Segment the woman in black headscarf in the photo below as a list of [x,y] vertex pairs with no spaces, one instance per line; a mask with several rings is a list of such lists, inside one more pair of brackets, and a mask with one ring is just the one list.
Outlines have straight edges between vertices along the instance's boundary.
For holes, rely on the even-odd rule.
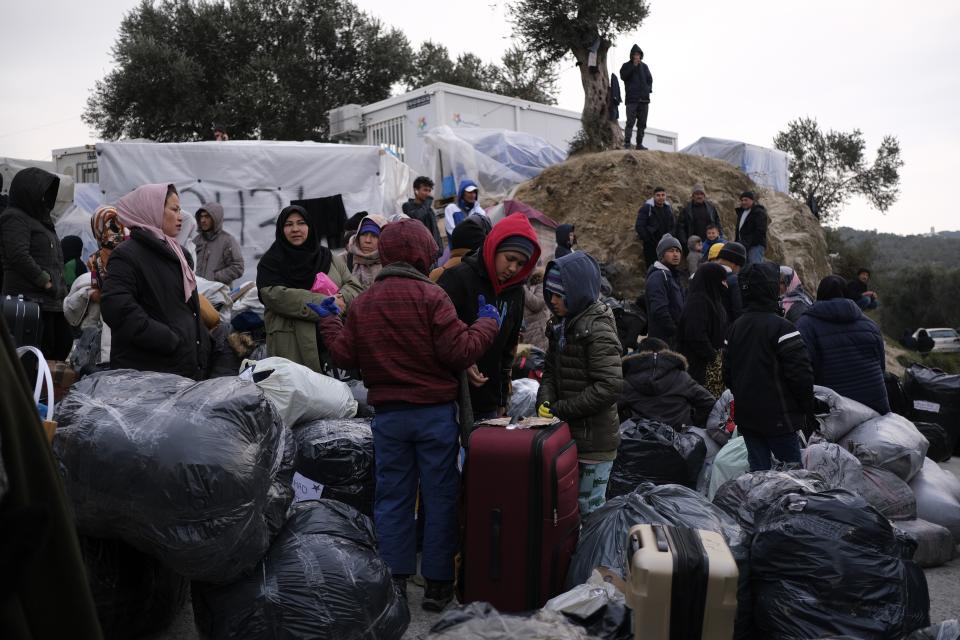
[[721,296],[726,283],[726,271],[720,264],[708,262],[700,266],[691,282],[686,302],[678,323],[677,348],[688,360],[690,376],[704,386],[708,377],[708,369],[719,370],[719,354],[728,326],[728,320]]
[[326,293],[313,293],[311,289],[318,273],[325,273],[338,288],[337,303],[342,310],[363,290],[352,278],[345,262],[321,244],[312,222],[304,209],[296,204],[282,210],[277,220],[275,241],[259,261],[257,276],[258,293],[266,309],[264,318],[267,335],[267,350],[270,355],[283,357],[319,372],[323,371],[316,326],[318,315],[308,307],[308,303],[319,304],[330,295]]

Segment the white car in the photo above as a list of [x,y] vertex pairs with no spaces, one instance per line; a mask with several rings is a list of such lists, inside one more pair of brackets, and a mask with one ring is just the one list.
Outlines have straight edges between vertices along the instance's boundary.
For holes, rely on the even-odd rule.
[[[955,329],[949,328],[926,328],[925,330],[934,343],[933,352],[960,352],[960,335]],[[919,336],[919,329],[912,335],[915,339]]]

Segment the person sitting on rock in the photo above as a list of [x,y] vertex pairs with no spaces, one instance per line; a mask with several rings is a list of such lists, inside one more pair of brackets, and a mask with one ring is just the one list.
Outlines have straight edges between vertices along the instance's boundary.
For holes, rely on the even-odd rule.
[[716,401],[715,397],[687,373],[687,359],[680,354],[670,350],[665,342],[656,338],[645,338],[640,342],[637,353],[628,356],[622,360],[624,384],[617,404],[620,422],[633,418],[640,418],[661,421],[679,431],[685,425],[703,425]]
[[863,310],[873,310],[878,308],[878,303],[877,294],[873,291],[869,289],[870,271],[865,268],[859,268],[855,279],[848,281],[845,292],[847,297],[855,302]]

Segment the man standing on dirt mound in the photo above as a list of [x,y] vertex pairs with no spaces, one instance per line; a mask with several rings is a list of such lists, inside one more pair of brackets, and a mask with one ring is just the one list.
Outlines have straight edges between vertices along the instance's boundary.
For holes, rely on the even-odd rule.
[[735,240],[745,246],[747,254],[746,264],[758,264],[763,262],[766,248],[768,226],[769,218],[765,208],[756,202],[755,194],[751,191],[746,191],[741,194],[740,201],[741,206],[736,209],[737,223]]
[[674,231],[676,222],[671,205],[666,200],[666,191],[662,186],[656,186],[653,198],[645,202],[639,210],[635,224],[635,231],[643,245],[645,264],[647,268],[651,267],[658,258],[657,246],[663,236]]
[[646,126],[652,86],[652,76],[648,67],[642,60],[644,56],[643,52],[638,45],[634,44],[630,53],[630,61],[623,64],[620,70],[620,76],[625,85],[626,123],[624,145],[624,149],[630,149],[630,142],[635,122],[637,127],[636,149],[641,150],[647,150],[643,145],[643,139]]

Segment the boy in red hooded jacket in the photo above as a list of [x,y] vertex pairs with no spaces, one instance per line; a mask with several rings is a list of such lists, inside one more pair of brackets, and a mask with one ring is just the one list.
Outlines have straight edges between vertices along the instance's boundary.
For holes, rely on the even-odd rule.
[[421,572],[428,583],[422,607],[439,611],[451,600],[458,537],[457,514],[459,431],[456,415],[459,373],[473,364],[496,338],[500,316],[495,308],[475,298],[476,318],[470,327],[460,321],[447,295],[427,277],[437,253],[436,244],[424,225],[411,219],[385,225],[380,237],[379,250],[383,267],[372,285],[352,303],[344,325],[332,297],[325,299],[321,305],[309,305],[321,318],[319,326],[333,362],[341,368],[359,368],[369,392],[368,401],[377,410],[373,425],[377,483],[374,516],[380,551],[392,572],[401,594],[406,597],[406,578],[416,572],[415,500],[419,483],[424,503],[425,522]]

